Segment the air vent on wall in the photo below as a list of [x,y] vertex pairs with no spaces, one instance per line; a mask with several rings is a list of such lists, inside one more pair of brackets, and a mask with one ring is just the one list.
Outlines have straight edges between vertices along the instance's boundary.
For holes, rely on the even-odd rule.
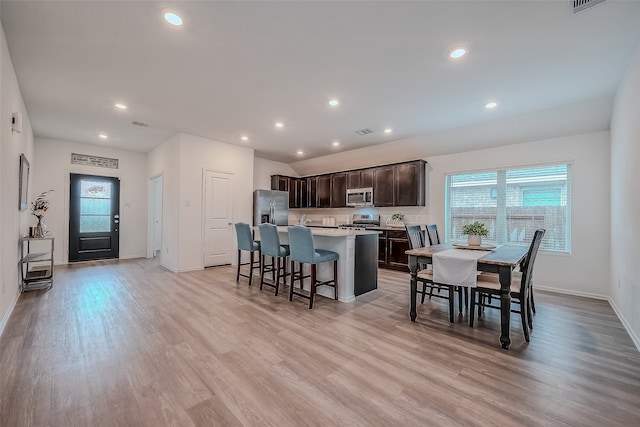
[[373,133],[373,130],[366,128],[368,129],[362,129],[354,132],[357,134],[360,135],[367,135]]
[[573,12],[576,13],[580,12],[595,6],[605,1],[606,0],[569,0],[569,1],[573,8]]
[[133,121],[132,124],[137,126],[144,127],[149,127],[149,124],[142,122],[137,121]]

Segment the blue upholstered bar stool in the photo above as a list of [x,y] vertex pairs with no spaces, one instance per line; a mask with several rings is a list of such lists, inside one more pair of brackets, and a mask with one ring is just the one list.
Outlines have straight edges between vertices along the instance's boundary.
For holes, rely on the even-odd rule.
[[[275,295],[278,295],[280,280],[282,278],[282,284],[285,285],[285,280],[288,275],[286,268],[287,264],[287,258],[290,254],[290,250],[289,245],[280,244],[278,231],[275,225],[265,223],[259,225],[261,248],[261,253],[260,290],[262,290],[264,284],[275,287]],[[265,274],[271,272],[273,284],[265,281]],[[272,257],[270,266],[266,262],[266,256]]]
[[[308,227],[302,226],[293,226],[288,228],[290,248],[291,270],[291,283],[289,291],[289,301],[293,301],[293,294],[309,299],[309,309],[313,308],[313,301],[317,286],[326,285],[334,287],[334,299],[338,300],[338,281],[337,262],[339,258],[339,254],[335,252],[321,249],[315,249],[313,238],[311,231]],[[327,281],[321,282],[317,280],[317,264],[333,261],[333,279]],[[303,289],[304,281],[307,277],[311,277],[311,282],[309,295],[294,290],[295,282],[299,281],[301,290]],[[310,275],[303,276],[303,267],[305,263],[310,265]],[[300,271],[295,271],[295,262],[299,263]]]
[[[260,259],[260,241],[254,241],[251,229],[249,225],[245,223],[236,223],[235,226],[237,238],[238,250],[238,263],[236,281],[238,283],[240,276],[249,278],[249,287],[252,284],[253,270],[256,269],[260,270],[261,266]],[[250,262],[246,263],[241,263],[241,251],[246,251],[250,252]],[[250,265],[249,271],[248,275],[241,274],[241,266],[245,265]],[[254,253],[258,251],[258,265],[254,266]]]

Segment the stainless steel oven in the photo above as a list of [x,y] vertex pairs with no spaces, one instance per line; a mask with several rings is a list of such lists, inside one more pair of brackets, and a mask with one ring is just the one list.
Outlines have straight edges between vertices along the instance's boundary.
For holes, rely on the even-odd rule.
[[347,206],[353,207],[366,206],[373,206],[373,189],[370,187],[366,188],[347,189],[346,198],[346,202]]

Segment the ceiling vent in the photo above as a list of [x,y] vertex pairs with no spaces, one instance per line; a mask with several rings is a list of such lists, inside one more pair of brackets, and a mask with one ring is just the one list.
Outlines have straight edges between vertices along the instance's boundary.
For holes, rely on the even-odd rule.
[[149,124],[142,122],[137,121],[133,121],[132,124],[137,126],[144,127],[149,127]]
[[370,134],[374,132],[373,130],[366,128],[368,129],[362,129],[354,132],[357,134],[360,135],[366,135]]
[[590,8],[591,8],[605,1],[606,0],[569,0],[570,5],[572,5],[573,11],[574,13],[578,13]]

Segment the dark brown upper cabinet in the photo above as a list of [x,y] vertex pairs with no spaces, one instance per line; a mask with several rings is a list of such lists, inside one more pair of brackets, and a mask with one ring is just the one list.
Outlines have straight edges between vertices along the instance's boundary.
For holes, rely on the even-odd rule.
[[351,171],[353,172],[348,172],[346,173],[347,181],[347,187],[348,189],[357,188],[361,188],[360,183],[360,171]]
[[284,191],[289,191],[289,182],[291,178],[286,176],[278,175],[272,175],[271,178],[271,189],[273,190]]
[[373,186],[373,177],[374,171],[373,167],[368,169],[365,169],[347,172],[347,189],[358,188],[364,188]]
[[299,201],[298,197],[299,191],[299,179],[295,178],[290,178],[289,181],[289,207],[291,208],[295,208],[299,207]]
[[307,207],[311,208],[315,208],[318,206],[317,197],[317,187],[318,177],[306,177],[307,182],[308,194],[309,194]]
[[346,189],[372,187],[374,192],[374,206],[378,207],[391,206],[425,206],[425,167],[426,163],[423,159],[413,161],[355,170],[302,178],[298,178],[276,175],[271,176],[271,188],[275,190],[289,191],[290,208],[341,208],[346,206]]
[[360,173],[360,188],[374,187],[373,186],[374,174],[374,170],[375,169],[371,168],[369,169],[361,170]]
[[394,206],[425,206],[425,161],[415,161],[406,163],[394,165]]
[[374,206],[379,207],[390,206],[394,206],[394,166],[390,165],[391,166],[383,166],[375,168],[374,172],[373,191],[373,198]]
[[331,175],[331,207],[335,208],[346,207],[346,203],[347,173],[336,173]]
[[317,208],[331,208],[331,175],[322,175],[317,177]]
[[309,207],[309,199],[308,182],[308,178],[302,178],[298,180],[299,191],[298,192],[298,207],[303,208]]

